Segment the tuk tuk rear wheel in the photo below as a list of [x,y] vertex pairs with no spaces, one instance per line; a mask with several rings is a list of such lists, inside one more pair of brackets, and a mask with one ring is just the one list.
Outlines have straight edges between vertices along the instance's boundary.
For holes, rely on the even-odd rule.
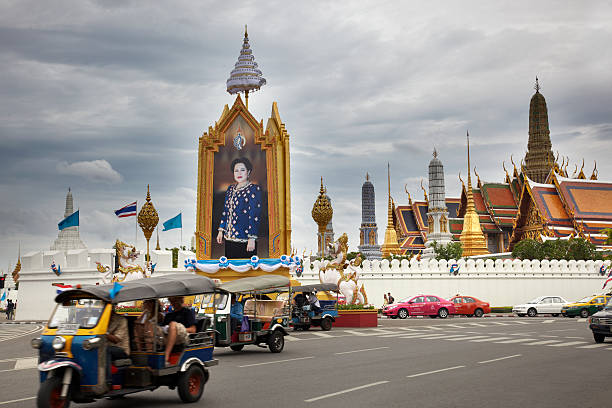
[[37,395],[37,408],[68,408],[70,404],[70,388],[65,399],[61,399],[60,396],[63,384],[61,376],[55,376],[51,377],[49,376],[41,385]]
[[284,337],[283,333],[279,330],[274,330],[269,336],[268,341],[267,343],[269,348],[272,353],[279,353],[283,350],[284,346]]
[[231,350],[236,351],[236,352],[241,351],[244,347],[244,345],[242,344],[238,345],[232,345],[230,346]]
[[190,403],[198,401],[201,397],[204,390],[205,378],[203,369],[200,366],[193,364],[184,372],[180,376],[177,383],[177,389],[179,397],[183,402]]
[[331,330],[332,326],[332,322],[331,318],[327,317],[326,317],[322,319],[321,324],[321,328],[323,331],[327,331]]

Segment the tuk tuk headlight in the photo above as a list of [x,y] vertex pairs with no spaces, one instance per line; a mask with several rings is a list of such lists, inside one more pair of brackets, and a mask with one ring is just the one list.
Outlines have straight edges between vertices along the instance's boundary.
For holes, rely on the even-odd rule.
[[66,341],[64,337],[58,336],[57,336],[53,339],[52,344],[52,346],[54,350],[58,351],[62,350],[65,346]]
[[35,349],[40,349],[42,345],[42,340],[39,336],[39,338],[33,338],[31,341],[31,347]]
[[85,350],[90,350],[99,347],[101,341],[101,337],[95,337],[93,338],[85,339],[82,344],[82,348]]

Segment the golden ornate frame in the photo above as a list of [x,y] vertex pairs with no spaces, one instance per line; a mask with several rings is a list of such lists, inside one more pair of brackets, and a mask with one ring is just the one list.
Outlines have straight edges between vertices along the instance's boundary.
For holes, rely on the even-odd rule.
[[280,118],[276,102],[273,103],[271,116],[268,120],[264,133],[263,120],[258,122],[247,109],[239,94],[230,110],[226,104],[218,122],[199,138],[196,225],[195,239],[196,245],[196,254],[198,259],[210,259],[212,251],[212,216],[214,163],[215,153],[219,151],[219,146],[224,146],[226,142],[226,132],[236,117],[241,116],[253,130],[255,143],[260,145],[262,150],[266,152],[268,199],[269,245],[269,257],[277,258],[284,254],[290,255],[291,247],[290,159],[289,136]]

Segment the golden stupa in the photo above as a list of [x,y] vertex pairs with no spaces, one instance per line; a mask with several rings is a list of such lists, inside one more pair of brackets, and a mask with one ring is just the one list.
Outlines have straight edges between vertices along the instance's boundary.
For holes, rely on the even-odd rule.
[[468,168],[467,191],[467,205],[463,223],[463,227],[460,239],[462,246],[462,256],[467,256],[489,254],[486,243],[475,208],[471,183],[470,159],[469,144],[469,131],[467,137]]
[[401,250],[398,242],[397,233],[394,227],[393,222],[393,207],[392,200],[390,194],[390,167],[388,163],[388,221],[386,229],[385,234],[384,242],[381,248],[382,256],[387,257],[393,254],[400,254]]
[[147,242],[147,253],[146,260],[149,261],[150,260],[149,249],[149,242],[153,232],[158,223],[159,219],[158,214],[151,201],[150,193],[148,184],[147,189],[146,203],[142,207],[137,217],[137,221],[143,232]]

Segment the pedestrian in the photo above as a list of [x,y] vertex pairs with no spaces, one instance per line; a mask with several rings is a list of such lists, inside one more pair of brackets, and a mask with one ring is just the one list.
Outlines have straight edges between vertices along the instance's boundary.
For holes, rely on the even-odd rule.
[[11,299],[10,298],[7,302],[6,311],[6,316],[7,320],[12,320],[12,318],[13,310],[14,306]]
[[394,303],[394,299],[390,292],[389,291],[387,298],[388,296],[388,300],[389,304],[393,304]]
[[385,295],[384,293],[384,298],[383,307],[389,304],[388,298],[386,293]]

